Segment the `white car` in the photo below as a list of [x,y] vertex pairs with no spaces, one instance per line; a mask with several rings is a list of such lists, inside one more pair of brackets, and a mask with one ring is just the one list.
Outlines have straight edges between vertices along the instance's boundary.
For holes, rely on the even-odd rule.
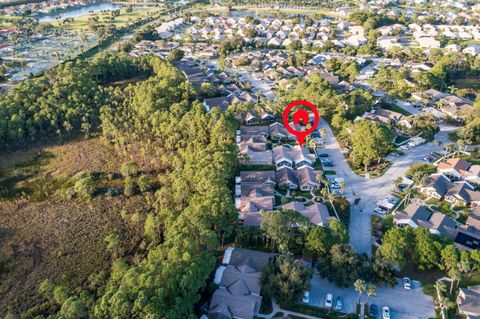
[[389,307],[385,306],[382,309],[382,319],[390,319],[390,311]]
[[309,291],[305,291],[304,293],[302,302],[308,304],[309,302]]
[[331,294],[327,294],[325,302],[325,307],[327,308],[331,308],[333,305],[333,295]]
[[387,211],[379,207],[378,207],[373,210],[377,213],[382,214],[380,215],[384,215],[388,212]]
[[403,280],[403,285],[404,289],[410,290],[411,288],[411,283],[410,278],[406,277],[404,277]]

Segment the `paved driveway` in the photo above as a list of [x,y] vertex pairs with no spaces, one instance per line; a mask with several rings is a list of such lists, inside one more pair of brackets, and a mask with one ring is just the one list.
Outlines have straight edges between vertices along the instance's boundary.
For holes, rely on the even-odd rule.
[[[395,288],[383,287],[377,287],[377,295],[369,298],[368,303],[377,305],[379,310],[385,305],[390,308],[392,319],[425,319],[435,317],[433,299],[429,296],[423,294],[420,283],[416,281],[412,281],[413,286],[411,290],[406,290],[401,286],[400,279],[398,284]],[[358,294],[354,288],[340,288],[315,274],[311,280],[310,299],[310,304],[314,306],[324,307],[326,295],[331,292],[335,300],[339,295],[343,301],[343,312],[350,313],[355,313],[358,300]],[[367,297],[364,293],[362,297],[362,302],[366,302]],[[379,313],[376,318],[382,318]]]

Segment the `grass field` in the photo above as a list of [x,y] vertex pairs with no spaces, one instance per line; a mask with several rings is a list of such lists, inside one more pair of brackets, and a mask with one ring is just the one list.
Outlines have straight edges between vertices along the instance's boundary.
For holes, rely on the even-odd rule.
[[454,80],[454,86],[460,89],[469,89],[480,90],[480,78],[478,77],[469,77],[467,78],[463,78]]
[[411,113],[396,105],[392,104],[382,103],[381,107],[385,109],[399,113],[405,116],[410,116],[411,114]]
[[89,200],[79,198],[67,199],[58,195],[64,182],[80,172],[89,172],[96,175],[103,174],[119,174],[119,165],[123,162],[109,145],[104,144],[98,137],[90,140],[79,139],[60,145],[31,147],[27,150],[20,150],[0,156],[0,184],[8,183],[8,196],[0,197],[0,235],[1,249],[0,254],[8,260],[8,270],[0,282],[0,314],[5,314],[10,309],[24,312],[34,305],[41,305],[41,299],[37,292],[39,284],[45,279],[49,279],[55,284],[62,283],[69,288],[94,286],[97,281],[109,271],[114,253],[107,249],[105,239],[110,234],[120,234],[121,242],[116,255],[125,255],[135,258],[135,250],[143,232],[143,220],[148,210],[146,202],[150,193],[131,196],[97,196]]
[[[295,14],[321,14],[327,16],[340,18],[343,16],[335,12],[323,9],[307,10],[303,9],[277,8],[251,8],[233,7],[237,11],[246,11],[264,13],[272,14],[276,13]],[[217,11],[221,12],[226,11],[226,8],[220,8],[216,7],[208,10]]]
[[75,18],[73,22],[71,22],[64,24],[59,21],[50,22],[55,26],[60,26],[66,30],[75,31],[89,31],[89,18],[96,17],[100,18],[98,24],[110,24],[115,26],[118,28],[123,27],[127,25],[136,21],[155,14],[164,11],[162,8],[154,7],[146,7],[144,8],[134,8],[133,11],[129,12],[125,9],[120,9],[120,15],[116,16],[113,20],[109,20],[111,16],[109,12],[105,13],[98,13],[89,14]]

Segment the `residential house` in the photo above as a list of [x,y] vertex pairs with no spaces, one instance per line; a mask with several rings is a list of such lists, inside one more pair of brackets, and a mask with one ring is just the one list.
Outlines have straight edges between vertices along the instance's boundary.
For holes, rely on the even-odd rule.
[[412,98],[417,99],[415,100],[423,101],[428,103],[435,102],[440,99],[448,95],[444,93],[434,89],[430,89],[423,92],[416,92],[412,93]]
[[259,226],[261,222],[261,218],[260,211],[272,211],[274,207],[274,186],[270,183],[241,183],[241,195],[239,215],[239,220],[243,221],[243,224],[249,226]]
[[317,189],[320,185],[318,181],[317,180],[317,173],[310,167],[306,165],[304,165],[297,169],[297,173],[299,184],[301,190],[308,191],[313,189]]
[[402,114],[392,111],[381,108],[375,108],[369,112],[365,112],[362,116],[363,117],[358,117],[354,120],[356,121],[364,119],[380,123],[381,124],[390,125],[394,125],[401,121],[404,117]]
[[278,186],[282,188],[296,189],[299,187],[299,183],[297,175],[297,172],[291,168],[287,166],[282,166],[275,171],[276,175]]
[[413,228],[423,227],[428,229],[433,234],[444,234],[454,239],[457,231],[458,223],[450,217],[442,213],[429,211],[430,210],[422,205],[421,201],[413,201],[402,211],[397,211],[393,217],[394,224],[400,227],[409,226]]
[[438,171],[448,177],[452,180],[462,180],[466,181],[472,185],[480,185],[480,165],[472,165],[467,161],[460,158],[452,158],[438,164]]
[[429,48],[440,48],[440,41],[437,40],[433,37],[417,37],[416,40],[420,47]]
[[420,189],[421,192],[429,196],[434,198],[441,199],[445,195],[448,190],[449,185],[451,181],[448,178],[441,174],[433,174],[425,179],[424,185]]
[[443,162],[439,163],[437,168],[439,172],[448,177],[452,180],[461,180],[468,171],[471,165],[468,161],[460,158],[451,158]]
[[480,205],[480,192],[476,191],[469,183],[465,182],[456,182],[451,184],[447,191],[445,195],[445,201],[449,202],[453,204],[461,206],[465,206],[470,205],[475,207]]
[[241,154],[245,157],[244,161],[251,164],[264,165],[268,165],[272,163],[272,151],[268,147],[267,141],[268,135],[268,126],[242,126],[240,130],[240,142],[238,146]]
[[288,210],[293,210],[308,218],[314,225],[321,226],[325,225],[330,220],[334,219],[334,217],[330,216],[328,209],[324,204],[318,203],[314,203],[313,205],[305,206],[305,203],[296,201],[285,204],[282,207],[283,209]]
[[293,147],[294,158],[294,162],[297,167],[300,167],[305,165],[309,166],[313,166],[316,160],[316,158],[314,154],[310,153],[309,149],[306,147],[301,147],[297,145]]
[[212,319],[250,319],[255,317],[259,312],[262,301],[260,280],[262,269],[271,262],[272,262],[275,254],[239,248],[229,247],[225,251],[221,266],[218,267],[215,274],[214,283],[219,286],[213,294],[208,310],[207,318]]
[[440,110],[446,114],[454,118],[460,118],[463,114],[471,109],[473,105],[473,102],[467,99],[459,97],[452,95],[448,95],[444,97],[439,101],[440,106]]
[[292,134],[290,134],[282,123],[276,122],[269,126],[269,130],[270,138],[274,141],[293,140],[291,141],[296,140],[296,137]]
[[287,145],[278,145],[280,146],[275,146],[273,149],[273,160],[277,168],[279,168],[283,166],[292,167],[294,166],[294,157],[292,153],[292,149],[291,146]]
[[480,54],[480,45],[474,44],[470,44],[461,52],[475,56]]
[[458,312],[463,315],[468,319],[476,319],[480,318],[480,284],[475,286],[468,286],[468,288],[460,288],[457,300],[458,308]]
[[226,111],[227,109],[230,105],[231,104],[228,96],[219,96],[221,97],[217,97],[204,99],[203,104],[206,110],[209,111],[213,108],[215,107],[222,111]]

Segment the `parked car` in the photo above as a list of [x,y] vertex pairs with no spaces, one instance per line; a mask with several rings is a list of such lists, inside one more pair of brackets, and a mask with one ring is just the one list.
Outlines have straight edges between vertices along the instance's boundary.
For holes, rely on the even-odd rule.
[[381,215],[385,215],[387,212],[387,211],[379,207],[378,207],[374,209],[375,212],[381,214]]
[[426,156],[422,158],[423,161],[429,163],[433,162],[434,160],[434,158],[430,156]]
[[403,280],[403,285],[404,289],[410,290],[411,288],[411,283],[410,278],[406,277],[404,277]]
[[388,202],[395,205],[399,200],[397,197],[392,197],[394,196],[390,197],[387,199]]
[[343,306],[342,300],[341,297],[337,297],[336,299],[335,310],[340,311],[342,310]]
[[389,307],[385,306],[383,306],[382,311],[382,319],[390,319],[390,311]]
[[326,153],[320,153],[319,152],[318,157],[323,158],[328,157],[330,156]]
[[303,301],[302,299],[303,303],[304,303],[308,304],[309,302],[309,291],[305,291],[303,297]]
[[372,304],[370,305],[369,316],[375,319],[377,318],[378,308],[379,307],[375,304]]
[[329,159],[323,158],[320,160],[322,165],[326,167],[333,166],[333,164],[331,160]]
[[331,308],[333,305],[333,295],[331,294],[327,294],[325,302],[325,307],[327,308]]

